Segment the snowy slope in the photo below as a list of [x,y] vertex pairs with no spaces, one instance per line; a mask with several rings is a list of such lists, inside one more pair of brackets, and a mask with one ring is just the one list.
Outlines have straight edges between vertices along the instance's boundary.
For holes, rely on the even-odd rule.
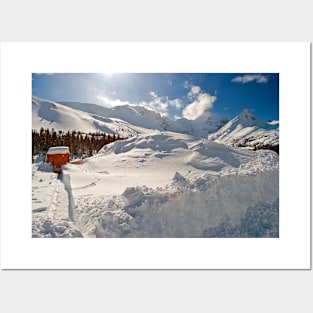
[[[45,209],[33,210],[33,237],[49,236],[61,237],[76,230],[85,237],[278,237],[278,199],[279,195],[278,184],[279,168],[278,155],[272,151],[248,151],[219,144],[209,140],[172,132],[151,131],[132,138],[107,145],[94,156],[79,165],[69,164],[64,167],[63,177],[58,180],[59,184],[54,196],[55,201],[45,205]],[[61,198],[63,189],[68,193],[68,224],[72,231],[63,230],[58,232],[60,222],[53,223],[53,216],[58,217],[54,203]],[[39,187],[38,178],[45,174],[45,185],[55,184],[52,173],[44,174],[40,164],[34,165],[33,175],[34,187]],[[40,193],[34,189],[34,195],[39,202]],[[50,218],[46,228],[44,213]],[[64,207],[59,209],[64,213]]]
[[244,109],[240,114],[231,120],[222,127],[217,131],[215,133],[209,134],[208,138],[216,142],[230,145],[240,147],[256,147],[270,145],[274,146],[279,144],[279,125],[278,121],[266,122],[257,120],[251,113],[248,109]]
[[227,122],[226,118],[219,115],[210,113],[205,111],[201,116],[194,120],[189,120],[184,118],[175,120],[176,121],[170,121],[169,124],[168,130],[175,132],[192,135],[193,136],[203,138],[207,138],[209,134],[215,132]]
[[39,130],[41,127],[46,128],[53,128],[56,130],[78,130],[82,132],[94,132],[99,131],[111,134],[116,133],[123,137],[127,137],[145,131],[144,129],[137,127],[117,118],[111,118],[77,110],[63,105],[59,103],[47,100],[43,100],[34,96],[32,97],[32,128]]
[[98,105],[86,103],[72,102],[64,101],[60,103],[71,108],[92,114],[93,115],[119,119],[129,123],[132,125],[150,129],[163,130],[166,128],[168,122],[168,118],[164,118],[158,113],[147,109],[141,106],[134,106],[126,105],[116,106],[112,108],[103,107]]

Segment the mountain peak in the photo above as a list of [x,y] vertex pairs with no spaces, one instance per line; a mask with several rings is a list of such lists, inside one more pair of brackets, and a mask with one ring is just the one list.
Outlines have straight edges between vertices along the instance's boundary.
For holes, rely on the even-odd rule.
[[238,115],[239,120],[242,121],[251,121],[251,122],[256,120],[256,118],[251,112],[248,108],[243,108],[242,112]]
[[269,123],[259,120],[252,114],[248,108],[244,108],[241,113],[234,118],[216,132],[208,136],[208,138],[217,142],[231,145],[235,146],[246,147],[253,147],[269,145],[279,145],[279,137],[278,133],[279,129],[279,123]]

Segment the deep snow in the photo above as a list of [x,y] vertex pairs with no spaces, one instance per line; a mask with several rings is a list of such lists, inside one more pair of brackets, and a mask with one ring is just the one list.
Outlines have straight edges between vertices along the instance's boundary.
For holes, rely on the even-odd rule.
[[64,183],[59,175],[52,172],[49,164],[45,163],[41,160],[36,162],[32,165],[32,237],[82,237],[82,235],[75,225],[71,215],[69,200],[69,194]]
[[97,155],[87,159],[81,164],[68,164],[64,166],[63,175],[59,178],[49,170],[48,166],[40,162],[33,164],[33,237],[62,237],[80,236],[89,237],[278,237],[279,233],[278,221],[279,175],[279,164],[278,155],[272,151],[250,151],[229,147],[212,141],[178,133],[146,130],[146,132],[129,139],[112,143],[103,147]]

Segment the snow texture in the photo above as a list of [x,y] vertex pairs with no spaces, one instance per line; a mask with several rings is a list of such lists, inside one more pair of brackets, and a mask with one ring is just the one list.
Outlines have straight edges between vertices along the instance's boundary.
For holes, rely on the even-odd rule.
[[64,238],[69,237],[82,237],[82,235],[75,225],[70,216],[69,205],[69,195],[63,182],[62,181],[62,176],[52,172],[50,165],[42,162],[33,164],[32,169],[32,235],[34,238],[39,237],[60,237]]

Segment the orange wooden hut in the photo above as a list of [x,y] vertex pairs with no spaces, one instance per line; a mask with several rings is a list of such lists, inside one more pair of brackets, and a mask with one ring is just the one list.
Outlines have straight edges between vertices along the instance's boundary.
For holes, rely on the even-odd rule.
[[51,163],[52,168],[53,166],[53,171],[57,173],[62,173],[62,165],[68,163],[70,160],[70,154],[69,147],[65,146],[57,146],[55,147],[50,147],[46,155],[46,161],[47,163]]

